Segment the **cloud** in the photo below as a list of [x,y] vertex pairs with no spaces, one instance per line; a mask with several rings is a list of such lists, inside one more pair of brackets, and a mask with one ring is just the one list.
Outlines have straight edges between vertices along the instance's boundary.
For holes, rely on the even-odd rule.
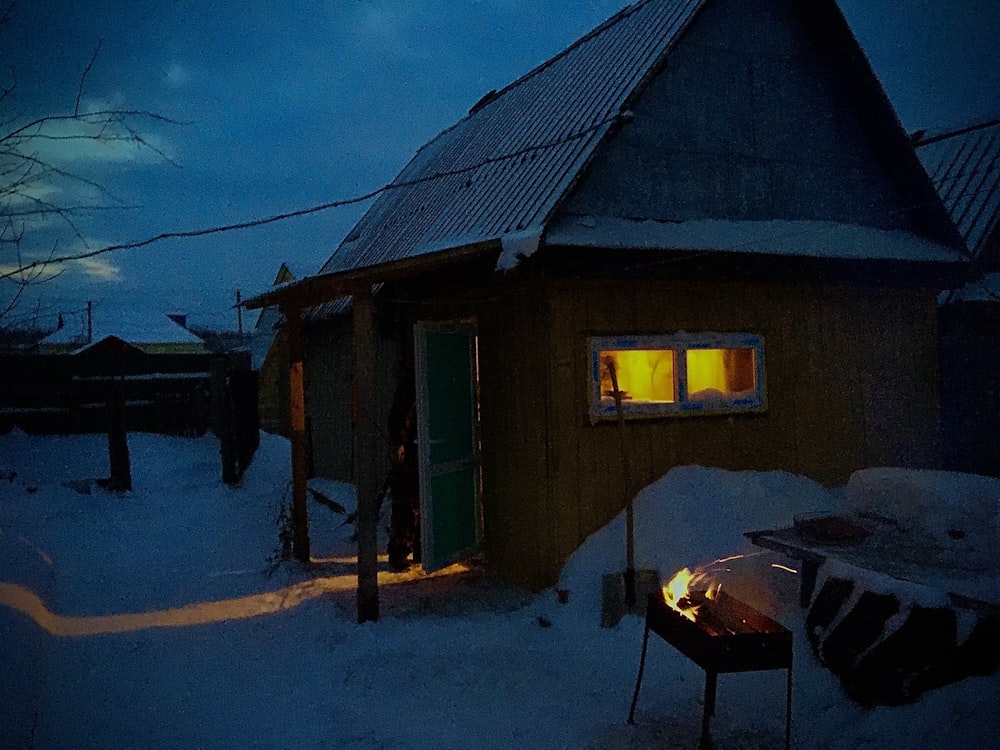
[[9,255],[0,263],[0,276],[10,274],[15,280],[19,279],[19,270],[32,262],[41,264],[25,274],[35,281],[44,281],[61,275],[64,281],[75,283],[95,282],[100,283],[117,283],[123,281],[120,267],[112,261],[110,256],[104,255],[72,260],[59,260],[112,244],[102,240],[90,239],[85,241],[81,239],[67,247],[43,250],[37,248],[24,250],[20,264]]
[[99,256],[67,262],[67,266],[86,276],[90,280],[109,283],[122,281],[120,268],[104,257]]
[[170,63],[165,72],[165,78],[168,85],[173,88],[183,88],[191,79],[191,75],[190,70],[179,62],[174,61]]
[[375,49],[391,58],[412,60],[429,58],[429,52],[418,43],[427,31],[426,27],[433,14],[425,8],[396,0],[370,0],[364,3],[358,16],[355,31],[357,45],[364,49]]
[[173,145],[161,134],[152,130],[149,119],[140,114],[128,115],[121,114],[125,109],[120,103],[102,99],[89,99],[81,102],[78,116],[44,120],[20,136],[17,145],[22,154],[30,155],[46,164],[61,168],[88,163],[125,164],[152,164],[175,158]]
[[61,193],[60,189],[51,183],[41,182],[28,182],[5,194],[4,202],[0,208],[0,215],[19,215],[44,206],[52,205],[55,198]]
[[95,183],[42,172],[39,177],[20,186],[0,203],[0,217],[10,220],[10,231],[27,235],[40,232],[66,230],[73,234],[85,216],[110,207],[125,207],[114,197],[103,190]]
[[11,262],[0,262],[0,278],[7,279],[14,283],[20,283],[24,281],[31,283],[44,281],[59,275],[59,269],[54,265],[45,266],[29,271],[22,272],[22,265]]

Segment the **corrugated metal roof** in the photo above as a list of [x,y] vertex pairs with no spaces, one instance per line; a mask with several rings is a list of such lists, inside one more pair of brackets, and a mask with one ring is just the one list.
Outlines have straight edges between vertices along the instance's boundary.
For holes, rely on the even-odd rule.
[[676,41],[705,0],[647,0],[630,5],[558,55],[497,93],[490,93],[461,120],[422,148],[350,233],[319,273],[349,270],[500,237],[511,232],[538,229],[606,133],[622,115],[634,91]]
[[978,258],[986,249],[986,243],[1000,228],[1000,119],[940,134],[921,134],[916,140],[917,152],[934,184],[973,256]]

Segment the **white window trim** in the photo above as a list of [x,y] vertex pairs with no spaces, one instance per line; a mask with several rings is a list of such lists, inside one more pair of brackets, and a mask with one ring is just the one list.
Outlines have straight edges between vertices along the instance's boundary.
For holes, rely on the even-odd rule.
[[[746,333],[696,333],[680,332],[676,334],[623,336],[594,336],[589,338],[590,356],[590,417],[592,422],[617,419],[616,405],[603,403],[601,396],[601,373],[600,352],[612,350],[671,350],[675,352],[674,385],[675,403],[640,403],[622,402],[622,413],[627,418],[679,415],[748,413],[765,411],[767,407],[764,361],[764,341],[761,335]],[[755,349],[755,375],[756,389],[746,397],[711,401],[689,400],[687,390],[687,351],[701,349],[741,349]]]

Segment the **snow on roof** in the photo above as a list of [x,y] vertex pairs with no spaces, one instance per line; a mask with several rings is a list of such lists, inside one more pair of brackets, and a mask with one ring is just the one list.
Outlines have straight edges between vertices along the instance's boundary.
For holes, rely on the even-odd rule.
[[701,220],[677,222],[625,219],[601,216],[579,216],[557,220],[545,235],[545,245],[642,249],[665,249],[735,252],[841,259],[870,259],[924,262],[961,262],[965,259],[954,249],[901,230],[883,230],[865,226],[847,225],[834,222],[787,220],[751,221]]
[[[91,342],[98,342],[110,336],[116,337],[127,343],[136,346],[155,344],[203,344],[202,339],[176,323],[165,314],[142,318],[124,316],[99,312],[93,316]],[[79,324],[69,323],[40,341],[40,345],[78,345],[87,343],[87,327],[86,320],[81,318]]]

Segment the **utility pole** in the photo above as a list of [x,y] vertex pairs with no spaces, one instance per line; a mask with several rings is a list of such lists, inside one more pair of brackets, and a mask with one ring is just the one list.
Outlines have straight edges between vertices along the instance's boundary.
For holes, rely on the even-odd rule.
[[88,300],[87,305],[87,344],[92,343],[92,339],[93,335],[92,330],[92,301]]
[[241,293],[239,289],[237,289],[235,294],[237,314],[238,318],[238,332],[241,336],[243,333],[243,316],[241,302]]

